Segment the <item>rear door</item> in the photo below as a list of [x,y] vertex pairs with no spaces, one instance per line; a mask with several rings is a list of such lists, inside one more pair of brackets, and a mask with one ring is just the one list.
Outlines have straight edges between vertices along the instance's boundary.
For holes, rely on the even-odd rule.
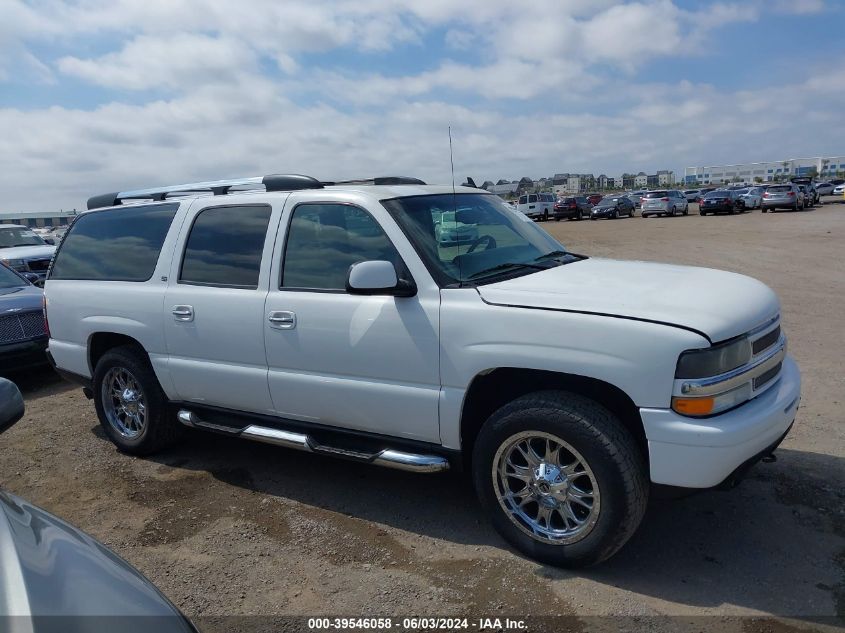
[[285,197],[277,197],[273,202],[222,204],[207,198],[197,200],[191,208],[183,226],[170,272],[164,306],[164,326],[170,372],[179,400],[231,409],[268,414],[273,412],[267,381],[267,365],[264,344],[264,308],[267,295],[273,245]]

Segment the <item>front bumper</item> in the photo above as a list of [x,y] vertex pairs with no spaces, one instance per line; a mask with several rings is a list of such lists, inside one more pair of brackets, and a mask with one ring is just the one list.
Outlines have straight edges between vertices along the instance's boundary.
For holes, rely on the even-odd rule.
[[791,356],[787,356],[776,384],[759,396],[739,407],[723,414],[701,420],[682,416],[669,409],[641,408],[640,412],[648,442],[651,479],[653,483],[690,488],[710,488],[718,485],[728,478],[736,469],[784,436],[794,420],[800,398],[801,379],[798,367]]

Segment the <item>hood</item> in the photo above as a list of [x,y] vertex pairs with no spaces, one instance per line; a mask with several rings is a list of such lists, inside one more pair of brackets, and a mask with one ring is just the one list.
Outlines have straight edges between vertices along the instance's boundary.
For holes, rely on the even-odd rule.
[[41,310],[43,290],[31,285],[22,285],[9,288],[0,288],[0,317],[9,312],[18,312],[34,310]]
[[[61,616],[89,619],[108,617],[113,630],[129,631],[152,630],[179,633],[195,631],[190,623],[146,578],[115,554],[86,534],[43,510],[0,490],[0,616]],[[157,619],[151,628],[150,618],[137,616],[149,616]],[[72,630],[90,630],[82,625]]]
[[24,246],[0,248],[0,259],[30,259],[37,258],[52,257],[57,247],[53,245],[36,245],[34,246]]
[[700,332],[715,343],[740,335],[766,322],[779,313],[779,301],[774,292],[764,284],[747,276],[713,269],[642,262],[595,259],[587,259],[512,279],[478,287],[478,291],[484,301],[496,305],[524,307],[601,314],[670,324]]

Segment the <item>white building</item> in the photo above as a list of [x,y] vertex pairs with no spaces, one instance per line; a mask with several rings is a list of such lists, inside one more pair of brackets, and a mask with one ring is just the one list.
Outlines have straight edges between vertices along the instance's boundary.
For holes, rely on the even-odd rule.
[[639,172],[634,179],[634,183],[635,187],[639,188],[643,188],[647,187],[648,183],[648,176],[643,172]]
[[719,184],[727,182],[748,182],[769,181],[813,174],[814,168],[817,178],[832,178],[845,172],[845,156],[831,156],[825,157],[788,159],[780,161],[750,163],[729,165],[690,167],[685,168],[684,181],[687,185],[700,184]]
[[70,224],[77,214],[76,210],[71,211],[39,212],[26,212],[0,211],[0,224],[17,224],[27,226],[32,228],[43,227],[51,227],[66,226]]
[[675,180],[673,171],[669,170],[658,170],[657,173],[658,185],[661,187],[666,187],[674,184]]

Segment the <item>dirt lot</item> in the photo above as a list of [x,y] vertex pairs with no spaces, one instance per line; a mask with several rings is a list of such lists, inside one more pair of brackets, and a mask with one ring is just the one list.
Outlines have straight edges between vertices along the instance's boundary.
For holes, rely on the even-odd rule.
[[699,217],[695,205],[687,217],[550,223],[544,226],[574,251],[592,255],[702,265],[749,274],[772,286],[782,298],[784,326],[805,380],[799,415],[774,464],[759,464],[740,488],[729,492],[707,492],[681,500],[653,502],[640,530],[619,555],[600,567],[575,573],[542,566],[513,553],[482,519],[468,483],[460,475],[411,475],[201,434],[154,458],[138,459],[119,454],[99,430],[92,404],[78,391],[43,372],[19,377],[29,405],[25,419],[0,439],[0,486],[28,499],[86,530],[138,567],[192,618],[241,614],[543,614],[652,616],[772,614],[815,618],[845,614],[845,373],[845,204],[838,202],[801,213]]

